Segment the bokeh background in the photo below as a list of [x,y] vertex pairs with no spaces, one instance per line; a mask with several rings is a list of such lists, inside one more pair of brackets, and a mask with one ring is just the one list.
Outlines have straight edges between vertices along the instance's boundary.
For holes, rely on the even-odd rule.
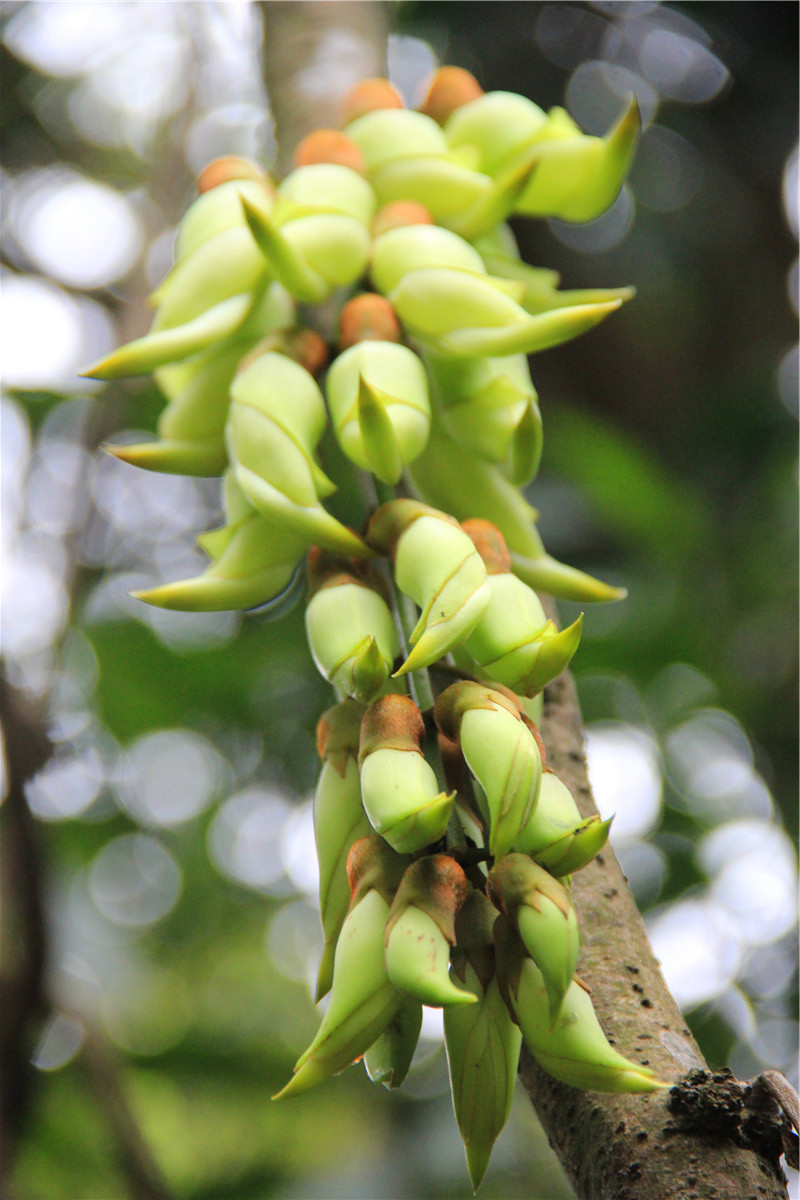
[[[26,850],[6,872],[4,985],[12,992],[42,954],[45,974],[12,1066],[19,1140],[8,1194],[27,1200],[462,1197],[470,1192],[450,1106],[439,1022],[431,1011],[409,1083],[399,1097],[369,1085],[359,1068],[292,1105],[270,1103],[317,1024],[309,994],[320,946],[311,822],[316,717],[332,701],[303,644],[301,607],[277,622],[228,614],[172,614],[132,602],[129,590],[197,572],[202,563],[193,538],[219,516],[216,483],[141,473],[98,451],[100,443],[152,429],[162,402],[147,381],[101,386],[75,377],[79,367],[147,327],[146,295],[168,269],[174,229],[200,167],[222,152],[272,159],[276,147],[259,65],[260,13],[257,4],[37,3],[2,4],[3,668],[14,702],[38,704],[55,752],[26,790],[25,809],[7,799],[1,810],[7,851]],[[565,287],[636,285],[637,300],[587,337],[531,360],[547,433],[542,475],[530,492],[550,551],[630,590],[626,603],[589,610],[575,669],[586,719],[589,768],[601,811],[617,814],[611,836],[644,913],[668,982],[712,1065],[728,1063],[742,1079],[775,1066],[797,1083],[796,841],[797,829],[797,6],[785,3],[407,3],[390,10],[389,74],[413,105],[437,61],[471,68],[484,86],[522,92],[544,107],[563,103],[588,132],[604,132],[633,91],[647,125],[629,183],[608,215],[583,227],[540,221],[517,228],[526,259],[561,271]],[[521,1093],[482,1190],[485,1197],[569,1198],[572,1193]],[[311,87],[334,87],[359,47],[345,32],[321,50]]]

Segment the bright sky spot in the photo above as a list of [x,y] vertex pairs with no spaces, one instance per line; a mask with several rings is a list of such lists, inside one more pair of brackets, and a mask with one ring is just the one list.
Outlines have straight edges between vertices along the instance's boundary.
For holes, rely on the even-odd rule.
[[234,795],[221,806],[210,827],[208,837],[209,853],[217,869],[229,878],[248,887],[280,895],[289,893],[291,889],[285,876],[280,844],[281,833],[294,807],[279,791],[253,787]]
[[24,389],[50,389],[56,391],[93,391],[98,387],[94,382],[78,379],[79,369],[95,357],[110,351],[115,341],[112,319],[102,306],[89,299],[76,299],[48,280],[34,276],[4,274],[0,291],[0,342],[5,387]]
[[156,732],[137,739],[127,750],[118,768],[115,789],[122,807],[141,824],[148,826],[174,826],[195,817],[207,807],[221,782],[224,766],[222,759],[208,740],[193,731],[175,729]]
[[139,218],[125,197],[119,192],[82,176],[74,170],[36,170],[15,181],[11,223],[21,247],[37,268],[57,281],[73,287],[90,289],[108,286],[124,276],[132,269],[142,250],[143,232]]
[[91,896],[99,911],[112,922],[125,926],[140,927],[150,925],[166,916],[177,902],[182,887],[182,873],[174,858],[157,839],[148,835],[135,833],[122,835],[105,844],[95,858],[90,870],[89,885]]
[[661,806],[661,778],[658,750],[652,738],[642,730],[628,724],[598,723],[588,727],[586,734],[586,752],[589,776],[598,808],[604,818],[615,817],[611,830],[611,838],[614,843],[640,839],[651,831],[657,822]]
[[648,921],[648,930],[652,946],[670,990],[680,1006],[687,1010],[714,998],[731,985],[736,977],[742,958],[741,945],[734,921],[728,913],[712,900],[699,898],[676,903]]

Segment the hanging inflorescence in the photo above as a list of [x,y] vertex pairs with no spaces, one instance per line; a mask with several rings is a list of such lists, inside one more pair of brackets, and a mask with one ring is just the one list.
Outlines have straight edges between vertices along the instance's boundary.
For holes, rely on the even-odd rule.
[[[521,1042],[554,1078],[588,1090],[646,1093],[663,1085],[608,1044],[576,969],[580,934],[569,879],[605,845],[609,822],[581,817],[572,795],[549,767],[537,729],[542,689],[568,665],[580,641],[581,620],[558,632],[533,589],[581,601],[616,599],[623,593],[547,555],[521,489],[535,477],[542,451],[542,419],[526,356],[575,337],[621,306],[631,289],[561,292],[555,273],[522,263],[507,218],[513,214],[585,221],[604,213],[620,191],[640,124],[633,100],[605,138],[584,135],[562,108],[546,113],[521,95],[483,92],[473,77],[455,67],[438,70],[420,112],[409,110],[385,80],[365,80],[347,97],[343,130],[318,130],[299,144],[295,169],[277,185],[255,163],[220,159],[200,175],[200,194],[179,224],[173,268],[156,292],[153,329],[86,372],[101,379],[152,372],[167,401],[154,442],[110,448],[122,460],[156,471],[223,476],[225,525],[198,538],[212,562],[200,576],[138,593],[147,603],[188,611],[256,608],[281,595],[307,563],[306,627],[312,658],[339,700],[318,722],[320,773],[314,810],[324,944],[316,998],[331,994],[322,1024],[279,1097],[295,1096],[363,1057],[370,1078],[395,1088],[404,1080],[419,1036],[423,1004],[442,1008],[455,1111],[476,1188],[509,1112]],[[361,532],[337,520],[325,502],[338,487],[319,463],[319,443],[329,429],[373,497]],[[339,307],[334,351],[314,327],[319,304]]]

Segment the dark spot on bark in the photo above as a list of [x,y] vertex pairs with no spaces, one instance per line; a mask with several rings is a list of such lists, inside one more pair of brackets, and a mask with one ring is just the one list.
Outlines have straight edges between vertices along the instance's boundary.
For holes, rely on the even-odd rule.
[[697,1176],[691,1175],[686,1177],[686,1185],[689,1187],[694,1187],[697,1183]]
[[619,1122],[618,1126],[616,1128],[615,1133],[618,1135],[625,1133],[626,1129],[626,1124],[624,1120]]
[[[782,1117],[776,1105],[771,1108],[758,1107],[758,1098],[754,1098],[753,1107],[748,1104],[752,1089],[737,1080],[726,1067],[715,1073],[699,1070],[692,1070],[670,1090],[666,1108],[677,1118],[673,1130],[712,1140],[719,1144],[727,1141],[756,1153],[760,1170],[767,1175],[780,1175],[779,1159],[782,1152]],[[697,1163],[696,1155],[688,1160]]]
[[604,898],[609,900],[612,899],[618,895],[618,889],[612,888],[607,891],[603,893]]
[[639,974],[639,970],[638,966],[636,966],[629,964],[625,964],[625,969],[632,974]]
[[636,1140],[640,1142],[644,1142],[648,1139],[648,1135],[647,1131],[643,1130],[639,1130],[636,1135]]
[[643,995],[644,989],[641,984],[637,983],[632,983],[632,990]]
[[629,1166],[627,1170],[627,1175],[631,1180],[635,1180],[641,1177],[642,1173],[642,1164],[634,1160]]
[[649,1008],[653,1007],[652,1001],[645,997],[641,1000],[640,1005],[642,1007]]

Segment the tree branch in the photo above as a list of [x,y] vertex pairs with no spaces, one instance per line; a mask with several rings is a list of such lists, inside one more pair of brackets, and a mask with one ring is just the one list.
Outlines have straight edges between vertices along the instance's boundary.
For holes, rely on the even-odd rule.
[[[574,876],[573,892],[580,919],[583,943],[578,972],[592,989],[592,1000],[607,1036],[628,1058],[651,1067],[659,1078],[682,1085],[668,1093],[639,1096],[621,1096],[582,1092],[553,1081],[523,1049],[520,1076],[552,1144],[581,1200],[745,1200],[786,1200],[786,1185],[778,1161],[782,1148],[782,1120],[776,1112],[756,1129],[749,1120],[743,1086],[726,1073],[712,1076],[664,981],[649,944],[645,927],[613,851],[606,847],[596,860]],[[597,812],[587,777],[580,710],[573,678],[566,672],[546,689],[542,730],[550,764],[573,793],[584,818]],[[700,1120],[699,1112],[716,1113],[716,1121]]]

